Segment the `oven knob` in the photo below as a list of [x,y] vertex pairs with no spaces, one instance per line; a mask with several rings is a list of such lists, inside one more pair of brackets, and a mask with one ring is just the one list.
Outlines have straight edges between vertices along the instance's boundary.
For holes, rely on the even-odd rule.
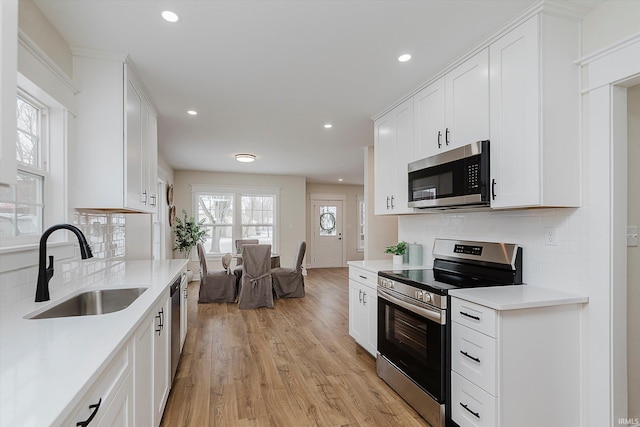
[[432,295],[430,293],[426,293],[425,292],[423,301],[426,302],[431,302],[432,300]]
[[423,291],[416,291],[415,295],[416,299],[421,300],[423,299]]

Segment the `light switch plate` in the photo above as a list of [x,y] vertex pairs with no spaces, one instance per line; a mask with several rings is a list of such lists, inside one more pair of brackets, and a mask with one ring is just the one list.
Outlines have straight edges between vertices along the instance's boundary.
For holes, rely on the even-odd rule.
[[633,225],[635,226],[628,226],[627,229],[627,246],[630,247],[637,247],[638,245],[638,226]]

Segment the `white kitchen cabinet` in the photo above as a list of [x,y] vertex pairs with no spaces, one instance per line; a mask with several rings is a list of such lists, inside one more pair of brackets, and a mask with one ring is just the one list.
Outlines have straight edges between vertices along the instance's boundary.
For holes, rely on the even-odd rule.
[[153,347],[153,404],[154,426],[158,427],[160,423],[169,394],[171,383],[171,364],[170,355],[171,333],[171,315],[170,308],[171,301],[168,294],[161,301],[152,312],[153,318],[153,334],[154,338]]
[[418,160],[474,142],[489,139],[489,93],[488,62],[489,58],[488,49],[484,49],[433,83],[414,95],[414,121],[415,133],[412,160]]
[[494,192],[491,208],[511,208],[553,206],[580,206],[580,182],[579,99],[579,67],[573,62],[579,56],[579,23],[570,20],[545,14],[540,14],[532,17],[490,45],[490,153],[491,175]]
[[156,210],[157,198],[156,174],[157,170],[157,122],[155,112],[149,99],[145,93],[131,63],[127,60],[76,55],[74,59],[74,75],[81,89],[77,97],[78,116],[76,120],[76,145],[72,151],[70,188],[73,208],[128,212],[152,213]]
[[359,344],[376,358],[377,346],[377,275],[369,271],[350,266],[349,271],[349,333],[355,340]]
[[375,214],[396,214],[413,213],[413,208],[408,208],[408,186],[407,165],[411,159],[413,148],[413,100],[409,99],[382,117],[375,121],[374,126],[375,167],[374,176],[375,187],[374,208]]
[[180,312],[181,314],[180,327],[181,328],[180,335],[180,351],[182,352],[186,338],[187,333],[188,321],[188,303],[187,305],[188,297],[188,282],[186,273],[182,274],[180,290],[181,294]]
[[104,370],[100,374],[97,379],[66,419],[62,426],[88,425],[105,427],[110,426],[133,426],[133,416],[134,412],[132,364],[133,352],[132,346],[128,343],[117,354]]
[[17,62],[18,30],[18,0],[2,0],[0,4],[0,50],[2,54],[0,60],[0,186],[5,185],[15,184],[17,175],[16,160],[16,118]]
[[460,427],[473,426],[559,426],[576,425],[580,417],[580,316],[581,304],[570,304],[503,310],[497,310],[452,296],[451,312],[452,324],[451,351],[451,417]]

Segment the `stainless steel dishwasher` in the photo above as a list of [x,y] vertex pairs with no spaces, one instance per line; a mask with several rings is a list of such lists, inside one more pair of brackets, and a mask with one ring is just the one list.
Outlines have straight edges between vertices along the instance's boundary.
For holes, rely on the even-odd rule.
[[181,316],[181,294],[180,290],[181,278],[179,278],[170,286],[171,306],[171,382],[173,382],[177,369],[180,356],[180,338],[181,330],[180,326]]

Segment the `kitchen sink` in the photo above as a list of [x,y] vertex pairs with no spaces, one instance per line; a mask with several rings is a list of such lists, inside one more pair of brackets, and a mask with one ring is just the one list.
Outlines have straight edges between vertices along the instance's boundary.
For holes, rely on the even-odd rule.
[[40,319],[79,316],[96,315],[116,312],[122,310],[127,307],[148,289],[140,287],[138,288],[108,289],[102,289],[86,291],[67,299],[40,313],[27,316],[28,319]]

